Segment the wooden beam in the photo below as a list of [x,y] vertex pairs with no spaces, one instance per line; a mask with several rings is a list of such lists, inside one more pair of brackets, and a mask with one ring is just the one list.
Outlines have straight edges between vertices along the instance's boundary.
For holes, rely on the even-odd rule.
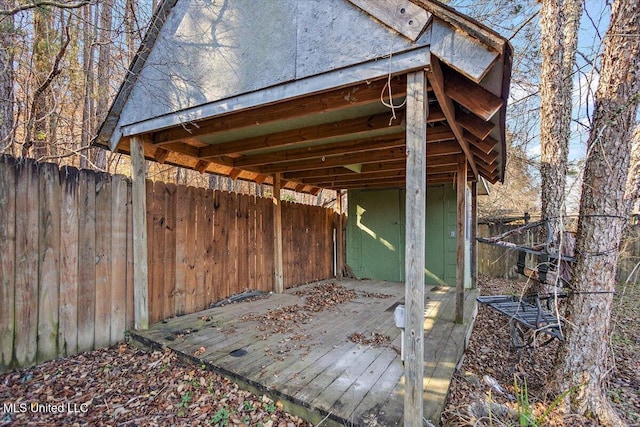
[[170,152],[168,150],[161,148],[157,148],[155,154],[155,158],[156,162],[160,164],[164,164]]
[[229,175],[231,179],[236,180],[240,175],[243,171],[242,170],[237,168],[233,168],[230,173]]
[[343,277],[344,267],[344,253],[343,248],[344,244],[343,223],[343,216],[342,212],[343,208],[342,197],[342,191],[337,189],[336,194],[336,210],[337,214],[336,229],[336,278],[340,279]]
[[445,183],[454,185],[456,178],[456,174],[440,174],[438,175],[429,175],[427,179],[427,183],[430,184],[440,184]]
[[404,180],[400,181],[393,181],[377,182],[373,183],[369,182],[360,182],[348,185],[327,186],[322,188],[337,190],[360,189],[399,189],[405,188],[405,181]]
[[461,146],[457,142],[453,141],[447,141],[431,144],[427,144],[426,150],[428,157],[447,156],[455,156],[463,152]]
[[147,213],[146,190],[146,168],[143,144],[143,137],[135,136],[130,139],[131,166],[133,222],[133,228],[134,290],[134,327],[138,330],[146,330],[149,326],[148,285],[148,258],[147,235]]
[[498,153],[494,151],[493,151],[489,153],[488,154],[479,149],[474,146],[471,146],[471,151],[473,155],[480,159],[487,164],[493,164],[497,161],[498,157]]
[[359,185],[364,184],[382,184],[389,183],[400,184],[404,184],[405,180],[404,176],[400,177],[394,178],[393,179],[385,178],[381,178],[362,180],[355,180],[331,181],[321,182],[317,183],[317,186],[325,188],[352,188]]
[[456,274],[456,297],[455,322],[461,324],[464,320],[463,316],[464,308],[465,262],[465,248],[466,226],[466,196],[467,174],[467,162],[463,155],[458,158],[458,167],[456,183],[457,211],[457,233],[456,237],[457,241]]
[[462,76],[457,73],[453,72],[447,75],[446,84],[446,93],[448,96],[483,120],[488,121],[499,111],[503,104],[502,99]]
[[[284,179],[299,180],[307,178],[313,178],[334,177],[340,175],[348,175],[357,174],[354,171],[347,169],[342,166],[336,167],[329,167],[325,169],[319,169],[296,171],[283,174]],[[383,171],[398,170],[404,170],[406,166],[404,159],[400,160],[387,162],[369,163],[363,164],[360,174],[374,173]]]
[[[323,113],[380,102],[380,94],[384,89],[387,82],[387,77],[370,83],[364,83],[327,92],[282,102],[250,110],[188,124],[157,132],[153,136],[154,144],[167,144],[188,139],[193,139],[205,135],[210,136],[214,134],[231,130],[260,126],[278,121],[306,117],[319,113]],[[395,99],[404,97],[406,93],[406,81],[403,75],[391,78],[391,92]]]
[[463,111],[459,108],[457,108],[455,116],[459,125],[481,140],[483,140],[488,137],[495,127],[495,126],[492,122],[483,120],[477,116],[475,114]]
[[427,121],[429,123],[434,123],[446,121],[446,117],[445,117],[443,112],[439,105],[437,103],[433,103],[435,104],[429,106],[429,115]]
[[170,144],[164,145],[162,148],[167,150],[186,155],[193,158],[197,158],[199,154],[199,150],[197,147],[181,142],[176,142]]
[[274,293],[280,293],[284,292],[283,270],[283,253],[282,230],[282,223],[281,200],[280,192],[281,186],[281,177],[279,173],[273,175],[273,193],[272,197],[273,205],[273,212],[274,222],[273,220],[274,232]]
[[477,192],[478,182],[474,180],[471,184],[471,228],[470,232],[471,240],[470,242],[471,246],[470,268],[471,272],[471,289],[477,289],[477,255],[477,244],[476,240],[477,234],[477,222],[478,196]]
[[477,176],[477,170],[473,156],[470,150],[468,142],[464,139],[462,130],[458,125],[455,119],[455,108],[451,99],[447,94],[445,84],[443,73],[438,59],[432,54],[430,70],[427,73],[437,99],[453,132],[469,163],[475,175]]
[[308,159],[341,154],[359,153],[387,148],[391,148],[404,146],[404,135],[387,135],[360,140],[335,143],[310,147],[300,148],[280,151],[264,154],[244,156],[233,161],[235,167],[244,167],[257,166],[279,162]]
[[448,125],[440,125],[442,126],[428,127],[427,130],[427,143],[439,142],[444,141],[455,140],[455,136],[451,129]]
[[209,162],[205,160],[198,160],[197,164],[196,162],[195,170],[202,174],[203,173],[205,172],[211,162]]
[[312,159],[278,163],[261,166],[255,169],[256,172],[269,174],[277,172],[285,172],[300,171],[312,169],[321,169],[359,163],[372,163],[405,159],[405,149],[399,147],[390,149],[380,150],[362,153],[354,153],[323,158],[323,157]]
[[426,177],[427,155],[426,151],[427,119],[427,109],[428,105],[426,91],[427,82],[424,70],[407,74],[406,174],[406,206],[405,213],[406,235],[405,260],[405,338],[405,374],[404,423],[405,427],[423,427],[424,343],[424,281],[425,247]]
[[488,180],[493,184],[493,183],[497,182],[498,176],[498,167],[495,163],[489,164],[484,163],[481,159],[478,159],[477,165],[480,172],[482,176]]
[[336,175],[326,175],[321,177],[307,178],[300,181],[306,184],[315,184],[319,185],[324,182],[331,182],[337,184],[344,182],[352,182],[365,181],[377,179],[386,179],[391,180],[400,178],[404,179],[405,175],[404,168],[401,170],[395,170],[366,173],[355,173]]
[[498,145],[498,141],[489,136],[481,140],[469,132],[464,132],[464,136],[467,141],[474,147],[487,154],[488,154]]
[[299,129],[294,129],[277,133],[207,146],[200,149],[198,157],[203,158],[209,158],[233,154],[238,154],[248,151],[285,146],[303,142],[319,141],[329,138],[350,135],[354,138],[366,138],[369,133],[376,131],[385,131],[389,133],[403,129],[404,125],[402,114],[397,115],[397,119],[390,125],[390,113],[384,113],[371,116],[354,118],[338,122],[326,123]]
[[431,20],[432,15],[424,9],[408,0],[398,0],[395,2],[386,2],[363,0],[347,0],[374,18],[408,38],[415,42],[425,29]]

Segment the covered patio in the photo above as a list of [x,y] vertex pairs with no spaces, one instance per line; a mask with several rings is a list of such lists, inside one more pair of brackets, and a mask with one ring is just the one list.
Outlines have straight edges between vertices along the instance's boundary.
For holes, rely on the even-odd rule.
[[[152,325],[148,330],[130,332],[133,342],[148,348],[162,349],[168,348],[190,361],[226,375],[254,393],[264,394],[281,403],[286,411],[301,416],[315,425],[323,421],[322,425],[385,426],[403,425],[403,407],[405,387],[404,368],[401,358],[400,330],[394,324],[394,308],[404,301],[404,284],[378,281],[327,280],[247,301],[226,305],[171,319]],[[424,418],[437,425],[445,401],[451,377],[463,351],[472,323],[455,324],[455,288],[433,287],[425,291],[424,380],[423,404]],[[477,291],[467,292],[464,307],[466,319],[474,319]]]
[[[474,261],[475,209],[477,189],[485,180],[494,183],[503,180],[506,161],[505,118],[511,71],[511,47],[508,41],[479,23],[433,0],[387,2],[352,0],[245,2],[194,2],[166,0],[160,4],[147,35],[101,129],[96,144],[131,155],[135,319],[136,337],[149,327],[149,285],[145,159],[272,186],[273,292],[284,293],[281,189],[315,194],[324,189],[337,191],[337,210],[341,215],[343,191],[393,189],[403,192],[398,227],[406,233],[401,246],[379,241],[397,252],[403,284],[392,291],[396,302],[405,294],[405,367],[388,361],[389,373],[381,370],[379,378],[389,382],[385,396],[354,406],[346,394],[335,395],[330,386],[352,378],[334,373],[334,379],[307,399],[304,388],[279,392],[340,420],[394,413],[387,425],[403,418],[406,426],[423,426],[424,393],[447,393],[426,378],[449,378],[450,373],[425,375],[429,351],[435,348],[456,356],[463,346],[449,341],[450,333],[432,342],[425,333],[424,305],[430,292],[425,287],[425,243],[429,219],[426,202],[428,185],[450,185],[455,191],[448,222],[437,229],[455,256],[450,265],[454,279],[441,299],[447,303],[436,310],[443,327],[464,336],[471,319],[465,303],[473,294]],[[337,324],[327,324],[328,335],[314,338],[330,347],[327,372],[313,378],[331,378],[328,372],[340,365],[335,360],[351,360],[360,369],[353,344],[344,344],[345,326],[384,325],[382,331],[393,330],[388,301],[375,299],[376,304]],[[278,371],[278,364],[257,360],[240,369],[243,361],[264,351],[264,341],[241,332],[253,353],[235,359],[224,346],[225,356],[216,363],[207,360],[207,345],[201,345],[205,362],[268,389],[271,380],[261,380],[262,364]],[[342,215],[335,229],[335,277],[349,271],[345,263]],[[169,320],[150,329],[158,342],[170,335]],[[199,336],[190,333],[164,343],[174,347]],[[375,383],[358,392],[373,397],[382,386]],[[270,349],[281,339],[278,333],[264,334]],[[197,313],[174,321],[182,323],[208,314]],[[196,341],[186,349],[190,358],[200,347]],[[282,299],[295,298],[288,292],[266,301]],[[385,318],[369,323],[380,311]],[[173,330],[191,330],[191,326],[176,326]],[[210,281],[225,286],[224,277]],[[256,289],[256,282],[241,285]],[[291,377],[286,386],[296,384]]]

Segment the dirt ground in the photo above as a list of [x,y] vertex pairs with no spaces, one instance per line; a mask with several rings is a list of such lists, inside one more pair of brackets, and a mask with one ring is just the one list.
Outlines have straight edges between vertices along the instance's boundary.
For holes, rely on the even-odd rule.
[[[442,424],[448,426],[472,426],[492,425],[591,426],[596,424],[587,419],[555,410],[543,416],[554,399],[546,396],[547,376],[551,370],[557,343],[525,352],[519,357],[511,345],[508,321],[506,317],[485,306],[480,305],[472,336],[460,371],[454,375],[446,407],[442,416]],[[612,318],[613,332],[611,348],[616,360],[607,386],[610,399],[620,414],[630,426],[640,426],[640,314],[638,308],[640,297],[640,286],[636,284],[620,285],[614,300],[614,309]],[[482,295],[520,294],[525,283],[512,280],[491,279],[485,277],[478,280]],[[519,413],[531,413],[536,424],[519,424]],[[516,389],[523,390],[526,381],[527,393],[518,393]],[[491,402],[491,411],[487,411]]]

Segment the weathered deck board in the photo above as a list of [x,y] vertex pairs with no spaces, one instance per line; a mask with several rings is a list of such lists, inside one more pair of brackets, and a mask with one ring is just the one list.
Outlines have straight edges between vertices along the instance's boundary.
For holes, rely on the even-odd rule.
[[[374,281],[341,281],[342,285],[356,291],[358,298],[319,312],[309,312],[311,318],[286,333],[272,333],[258,330],[258,321],[241,319],[249,313],[263,314],[279,307],[305,304],[305,296],[291,293],[312,288],[318,283],[301,286],[281,294],[274,294],[262,299],[219,307],[172,319],[153,325],[148,332],[133,332],[134,339],[139,336],[170,348],[187,357],[233,378],[246,386],[284,402],[290,412],[297,409],[314,423],[330,415],[323,425],[367,425],[374,420],[384,426],[401,425],[403,413],[404,367],[400,359],[400,331],[394,324],[394,308],[405,297],[403,284]],[[424,415],[435,422],[443,406],[451,377],[463,349],[468,325],[455,325],[455,288],[436,288],[425,289],[425,372]],[[355,331],[370,337],[374,331],[389,336],[391,342],[385,345],[352,343],[347,337]],[[476,292],[467,295],[465,319],[472,319]],[[235,357],[229,353],[239,348],[247,352],[244,356]],[[374,294],[386,294],[388,298],[379,298]]]

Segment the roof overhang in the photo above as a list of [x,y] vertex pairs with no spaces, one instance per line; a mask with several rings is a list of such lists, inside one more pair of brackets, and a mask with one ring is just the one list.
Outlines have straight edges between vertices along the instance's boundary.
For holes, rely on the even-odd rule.
[[[150,160],[261,183],[271,183],[273,174],[280,173],[288,189],[314,193],[321,189],[380,188],[404,187],[405,129],[403,101],[406,91],[406,73],[424,68],[429,79],[429,106],[427,140],[427,179],[429,183],[454,182],[458,157],[464,154],[470,165],[469,180],[477,180],[482,177],[493,183],[503,179],[505,163],[505,117],[510,75],[511,49],[509,43],[481,25],[438,3],[424,0],[412,2],[433,16],[420,44],[393,55],[361,62],[182,109],[132,122],[120,116],[143,65],[157,35],[147,34],[147,41],[132,64],[131,79],[123,84],[96,141],[97,145],[123,152],[129,152],[129,137],[143,136],[145,156]],[[174,1],[167,1],[159,6],[150,34],[167,19]]]

